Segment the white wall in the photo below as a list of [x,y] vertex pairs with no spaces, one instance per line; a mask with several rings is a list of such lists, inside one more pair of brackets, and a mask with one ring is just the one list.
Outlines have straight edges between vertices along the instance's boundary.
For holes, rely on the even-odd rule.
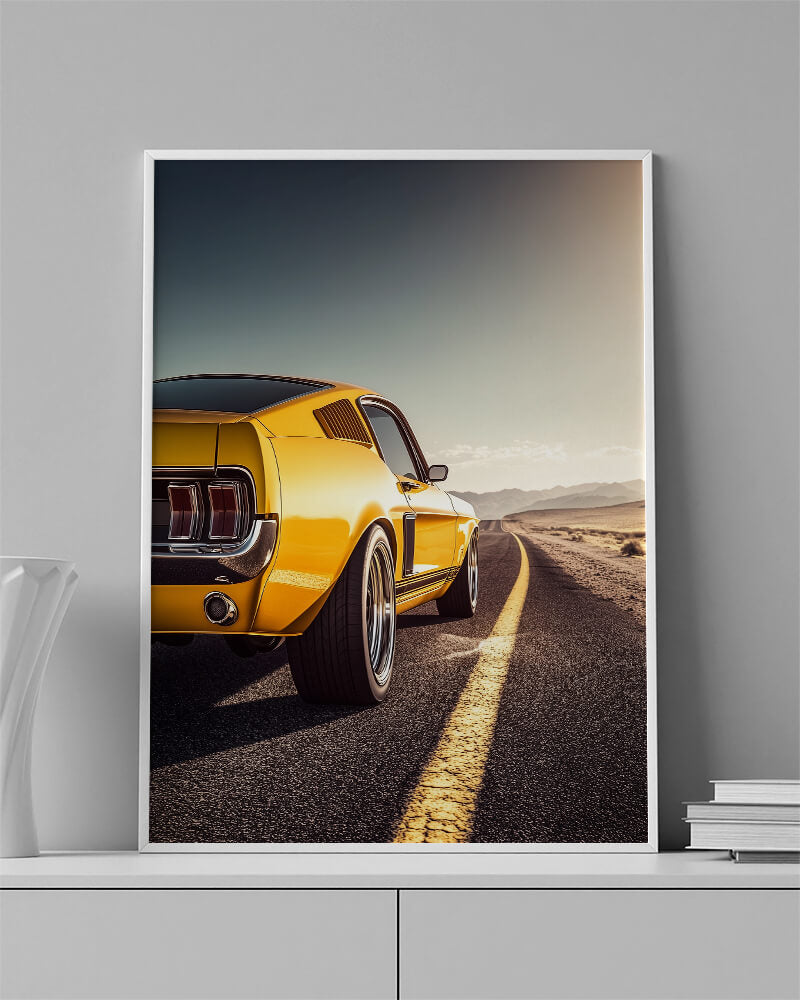
[[655,152],[655,203],[659,714],[663,845],[683,844],[680,800],[705,797],[707,778],[798,774],[798,5],[766,2],[356,3],[5,3],[3,7],[2,290],[2,552],[74,557],[82,579],[52,659],[37,722],[34,774],[43,848],[133,848],[136,842],[142,154],[144,148],[403,147],[652,148]]

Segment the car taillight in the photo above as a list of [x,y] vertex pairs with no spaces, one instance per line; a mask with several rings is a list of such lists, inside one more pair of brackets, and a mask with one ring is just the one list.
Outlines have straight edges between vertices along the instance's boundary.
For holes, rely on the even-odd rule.
[[211,514],[208,538],[212,540],[231,539],[238,537],[244,512],[241,483],[236,482],[209,484],[208,491],[211,508]]
[[169,540],[190,540],[195,538],[199,524],[202,519],[202,510],[199,486],[195,483],[187,484],[169,484],[168,491],[170,509],[169,530]]

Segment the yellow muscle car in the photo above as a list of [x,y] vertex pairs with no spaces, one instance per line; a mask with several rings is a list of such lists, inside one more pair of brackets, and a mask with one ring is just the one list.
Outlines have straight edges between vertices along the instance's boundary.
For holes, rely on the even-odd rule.
[[152,628],[156,640],[183,644],[196,634],[222,634],[234,651],[246,656],[286,639],[289,664],[298,693],[307,701],[370,704],[385,699],[392,675],[396,615],[434,598],[442,616],[471,617],[478,597],[477,519],[471,505],[439,488],[448,471],[445,465],[429,466],[407,421],[394,404],[366,389],[345,384],[276,376],[215,374],[162,379],[153,383]]

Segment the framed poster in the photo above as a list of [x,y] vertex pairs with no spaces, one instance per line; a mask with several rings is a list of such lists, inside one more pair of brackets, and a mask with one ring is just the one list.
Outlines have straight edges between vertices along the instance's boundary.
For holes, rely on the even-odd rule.
[[164,151],[145,154],[141,848],[159,851],[644,851],[657,849],[656,805],[651,153],[638,151]]

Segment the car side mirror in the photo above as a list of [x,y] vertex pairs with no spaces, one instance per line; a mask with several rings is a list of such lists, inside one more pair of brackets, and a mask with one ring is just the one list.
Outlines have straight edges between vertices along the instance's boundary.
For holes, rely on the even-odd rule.
[[440,482],[446,480],[448,475],[449,470],[447,465],[440,464],[438,465],[431,465],[428,470],[428,477],[430,482]]

